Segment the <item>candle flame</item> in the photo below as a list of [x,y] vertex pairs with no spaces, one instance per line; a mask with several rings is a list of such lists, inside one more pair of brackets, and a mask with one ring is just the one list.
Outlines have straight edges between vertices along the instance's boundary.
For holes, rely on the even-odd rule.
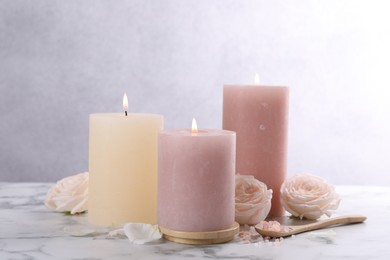
[[194,117],[192,120],[192,133],[193,135],[198,133],[197,123]]
[[256,73],[254,80],[254,84],[257,85],[261,84],[260,83],[259,75]]
[[123,100],[123,110],[126,111],[128,110],[128,100],[127,95],[128,94],[124,93]]

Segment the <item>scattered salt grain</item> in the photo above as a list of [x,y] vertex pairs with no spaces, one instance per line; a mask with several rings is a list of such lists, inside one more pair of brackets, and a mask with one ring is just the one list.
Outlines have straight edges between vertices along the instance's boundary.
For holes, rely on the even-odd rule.
[[[283,240],[282,236],[281,238],[272,238],[268,236],[263,237],[257,233],[255,227],[246,225],[241,228],[242,231],[239,232],[238,237],[241,238],[242,242],[246,244],[253,244],[257,246],[263,244],[276,246],[280,246]],[[259,225],[261,229],[280,232],[279,231],[284,231],[284,227],[277,221],[261,221]]]

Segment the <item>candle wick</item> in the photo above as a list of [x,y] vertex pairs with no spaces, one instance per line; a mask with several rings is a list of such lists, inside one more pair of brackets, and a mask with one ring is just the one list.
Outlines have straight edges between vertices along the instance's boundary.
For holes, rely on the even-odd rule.
[[125,116],[127,116],[127,111],[125,111]]

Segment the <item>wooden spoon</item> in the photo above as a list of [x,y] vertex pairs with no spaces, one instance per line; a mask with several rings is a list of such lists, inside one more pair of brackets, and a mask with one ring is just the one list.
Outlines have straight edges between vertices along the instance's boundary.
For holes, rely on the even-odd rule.
[[282,225],[280,231],[274,231],[262,229],[261,225],[259,224],[256,225],[255,228],[258,233],[264,236],[275,237],[284,237],[289,236],[300,233],[319,229],[330,226],[347,224],[364,222],[366,219],[366,217],[361,215],[344,215],[346,216],[341,216],[317,221],[313,223],[301,225]]

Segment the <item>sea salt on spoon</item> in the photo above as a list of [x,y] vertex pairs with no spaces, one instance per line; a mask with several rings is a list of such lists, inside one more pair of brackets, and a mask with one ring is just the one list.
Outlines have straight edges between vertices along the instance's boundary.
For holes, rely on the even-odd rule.
[[347,224],[364,222],[366,219],[366,217],[361,215],[346,215],[317,221],[313,223],[300,225],[282,225],[278,228],[268,228],[263,226],[266,226],[261,223],[256,225],[255,228],[258,233],[264,236],[273,237],[284,237],[289,236],[300,233],[323,228],[336,225],[342,225]]

